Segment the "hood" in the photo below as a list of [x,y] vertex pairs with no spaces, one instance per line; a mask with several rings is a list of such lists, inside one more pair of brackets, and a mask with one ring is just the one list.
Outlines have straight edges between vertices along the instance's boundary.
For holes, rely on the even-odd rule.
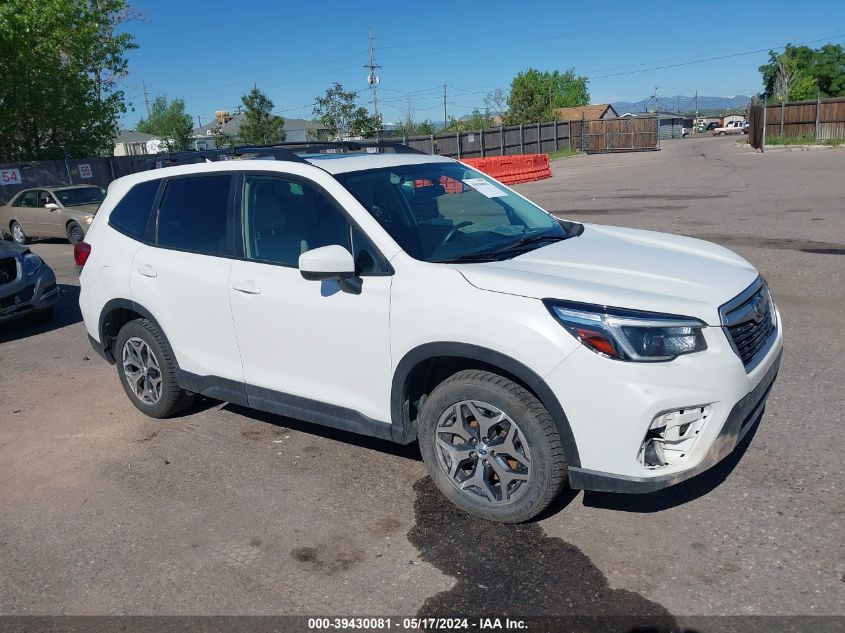
[[77,212],[89,214],[94,215],[97,211],[101,203],[95,203],[89,204],[69,207],[65,207],[65,210],[69,212]]
[[30,250],[28,247],[19,245],[13,242],[0,239],[0,257],[5,256],[14,256],[16,257]]
[[586,224],[580,236],[539,248],[513,259],[496,262],[454,265],[471,284],[481,289],[541,299],[549,298],[696,317],[711,325],[719,325],[718,308],[753,283],[759,274],[751,264],[731,251],[710,242],[658,232]]

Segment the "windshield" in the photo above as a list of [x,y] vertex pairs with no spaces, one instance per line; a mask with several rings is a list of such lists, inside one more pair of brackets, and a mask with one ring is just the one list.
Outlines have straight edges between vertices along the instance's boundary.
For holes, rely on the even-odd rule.
[[53,192],[64,207],[73,207],[77,206],[101,203],[104,199],[106,193],[104,189],[94,186],[69,189],[57,190]]
[[511,192],[485,175],[458,163],[433,163],[401,166],[342,174],[335,176],[374,217],[409,255],[423,261],[438,262],[505,259],[578,233],[566,229],[571,225],[559,221],[523,198]]

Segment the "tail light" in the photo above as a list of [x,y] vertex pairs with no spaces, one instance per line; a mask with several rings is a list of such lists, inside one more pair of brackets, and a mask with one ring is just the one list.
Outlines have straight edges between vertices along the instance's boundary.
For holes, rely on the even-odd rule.
[[85,242],[80,242],[74,246],[74,259],[77,267],[82,268],[85,264],[91,253],[91,245]]

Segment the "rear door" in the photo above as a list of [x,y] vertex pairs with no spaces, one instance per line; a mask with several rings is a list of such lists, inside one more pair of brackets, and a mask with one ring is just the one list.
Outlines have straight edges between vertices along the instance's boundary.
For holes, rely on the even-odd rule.
[[13,215],[27,234],[31,236],[38,236],[38,221],[37,214],[38,190],[30,190],[21,194],[14,204]]
[[234,240],[234,221],[231,194],[234,177],[232,173],[205,173],[167,179],[160,189],[147,244],[142,245],[134,257],[130,290],[133,298],[153,313],[169,340],[181,369],[203,379],[205,385],[243,389],[243,374],[230,309],[228,290]]

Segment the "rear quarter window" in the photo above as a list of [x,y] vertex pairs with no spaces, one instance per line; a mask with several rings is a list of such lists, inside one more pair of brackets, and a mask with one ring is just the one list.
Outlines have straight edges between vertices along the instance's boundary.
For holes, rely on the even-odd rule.
[[116,230],[136,240],[144,241],[154,201],[161,181],[157,179],[137,184],[131,188],[113,209],[109,217],[109,225]]

